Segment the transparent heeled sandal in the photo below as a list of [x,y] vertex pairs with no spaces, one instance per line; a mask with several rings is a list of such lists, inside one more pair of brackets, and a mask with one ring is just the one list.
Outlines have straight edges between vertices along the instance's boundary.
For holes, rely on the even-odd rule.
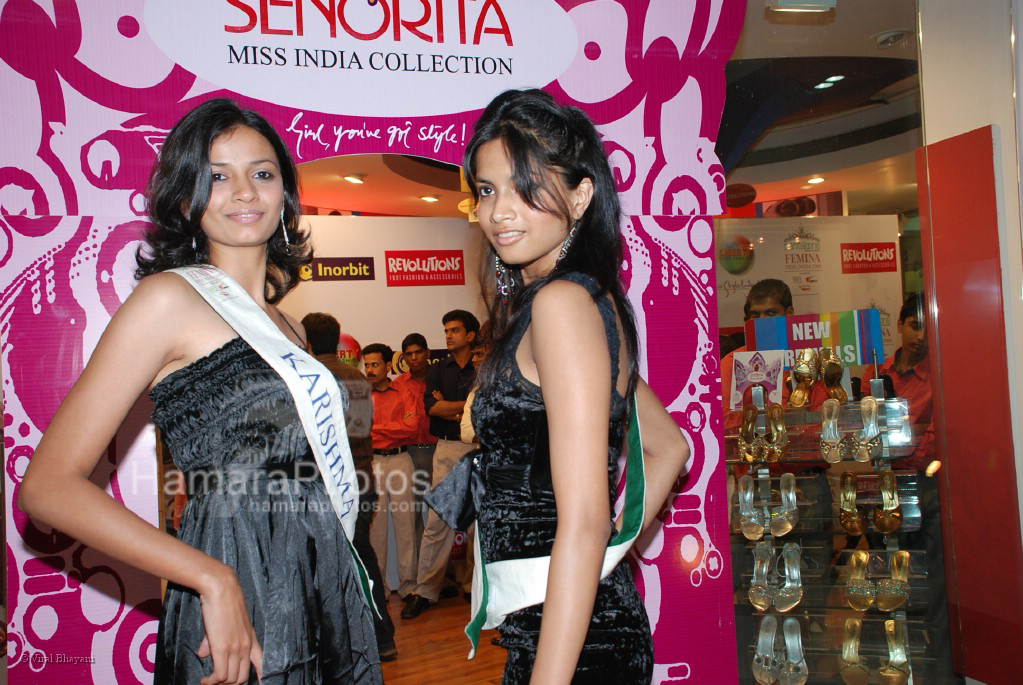
[[908,551],[900,550],[893,553],[890,560],[890,577],[879,580],[877,586],[876,606],[880,611],[891,612],[896,610],[905,603],[909,596],[910,588],[908,580],[910,571],[910,556]]
[[854,456],[856,461],[867,462],[880,455],[881,445],[881,437],[877,422],[878,406],[877,400],[870,396],[864,396],[860,403],[861,416],[863,427],[856,435]]
[[785,646],[785,659],[779,668],[778,681],[780,685],[804,685],[808,679],[809,673],[804,654],[802,643],[800,622],[792,617],[788,617],[783,624],[783,634]]
[[753,574],[750,587],[748,591],[748,597],[752,605],[758,610],[765,611],[770,607],[774,599],[774,589],[770,582],[770,576],[774,559],[773,545],[769,541],[763,540],[756,544],[754,552]]
[[754,482],[751,476],[745,475],[738,480],[739,523],[740,530],[746,539],[753,541],[758,540],[762,537],[765,531],[764,512],[754,506]]
[[822,427],[820,437],[820,450],[822,458],[829,463],[839,463],[842,459],[842,435],[838,427],[838,419],[841,407],[840,403],[836,399],[828,398],[823,404],[821,409],[822,421]]
[[790,542],[784,545],[781,556],[785,577],[783,585],[774,591],[774,606],[780,612],[788,612],[799,604],[803,596],[803,588],[801,582],[801,549],[798,544]]
[[752,670],[755,680],[762,685],[771,685],[778,679],[779,671],[779,665],[775,655],[774,643],[777,630],[777,619],[772,614],[763,617],[761,622],[757,641],[756,652],[753,659]]
[[842,646],[840,675],[845,685],[868,685],[870,673],[865,664],[865,660],[859,656],[861,625],[860,619],[850,618],[845,621]]
[[780,478],[779,493],[782,506],[771,514],[770,527],[771,533],[778,537],[788,534],[798,522],[799,518],[795,486],[796,482],[793,473],[784,473]]
[[874,604],[876,597],[876,586],[868,579],[869,552],[862,550],[855,550],[848,561],[849,575],[846,585],[846,600],[850,607],[857,611],[865,611]]
[[855,472],[847,471],[840,476],[840,506],[839,521],[843,528],[851,535],[863,535],[867,530],[867,519],[861,507],[857,505],[858,478]]
[[889,657],[887,661],[882,661],[882,667],[878,674],[878,682],[882,685],[904,685],[908,682],[910,668],[907,653],[904,624],[893,620],[887,620],[885,624],[885,630],[889,651]]
[[873,511],[873,519],[875,528],[879,533],[888,534],[896,532],[901,526],[903,518],[903,514],[897,491],[897,480],[894,473],[891,469],[887,468],[880,471],[878,475],[879,487],[882,498],[882,505]]

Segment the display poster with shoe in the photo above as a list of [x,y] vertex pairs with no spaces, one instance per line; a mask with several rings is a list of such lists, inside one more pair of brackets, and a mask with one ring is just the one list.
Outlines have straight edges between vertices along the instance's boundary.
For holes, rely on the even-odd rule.
[[752,386],[761,385],[765,390],[767,402],[780,403],[782,399],[782,372],[784,365],[784,351],[769,351],[735,352],[730,397],[730,409],[740,410],[744,403],[744,396]]

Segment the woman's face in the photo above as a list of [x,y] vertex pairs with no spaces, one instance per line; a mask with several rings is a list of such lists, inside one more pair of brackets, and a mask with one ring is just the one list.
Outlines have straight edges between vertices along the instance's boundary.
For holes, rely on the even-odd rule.
[[279,227],[281,211],[284,204],[284,190],[278,159],[270,142],[258,132],[248,127],[240,126],[215,138],[210,150],[210,162],[212,179],[209,203],[201,219],[201,226],[209,242],[211,259],[225,248],[264,246]]
[[[568,232],[568,222],[557,215],[531,207],[520,197],[513,179],[513,168],[502,140],[493,140],[480,146],[476,154],[476,186],[479,197],[478,218],[485,235],[505,264],[520,266],[524,282],[528,283],[550,272],[555,265]],[[568,190],[558,175],[553,174],[552,185],[565,200],[573,221],[584,213],[592,193],[592,182],[586,178],[576,189]]]

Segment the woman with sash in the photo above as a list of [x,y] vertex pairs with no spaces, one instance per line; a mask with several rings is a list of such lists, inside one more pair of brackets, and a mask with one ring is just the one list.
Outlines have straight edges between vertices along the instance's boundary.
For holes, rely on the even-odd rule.
[[[483,276],[495,329],[490,355],[481,370],[472,419],[482,450],[475,463],[484,491],[477,507],[477,560],[470,639],[478,638],[479,629],[501,626],[501,644],[509,650],[503,683],[650,683],[653,667],[651,629],[628,563],[619,563],[640,531],[654,520],[690,454],[678,426],[637,373],[637,333],[634,317],[618,275],[622,262],[619,200],[600,136],[586,115],[574,107],[561,107],[543,90],[506,91],[486,107],[465,152],[464,168],[490,250]],[[618,462],[627,432],[629,445],[623,513],[614,517]]]
[[[345,431],[345,396],[331,373],[306,353],[302,325],[275,306],[297,284],[299,268],[312,258],[307,236],[299,231],[298,173],[282,140],[263,117],[226,100],[212,100],[188,113],[167,136],[149,184],[148,205],[152,228],[137,255],[139,284],[110,321],[83,373],[53,418],[31,461],[20,490],[19,505],[32,516],[109,555],[169,581],[158,635],[155,683],[382,683],[370,607],[365,602],[362,568],[349,543],[358,511],[358,488]],[[189,498],[177,539],[148,524],[88,479],[139,394],[149,389],[155,418],[177,466],[184,472]],[[121,478],[120,489],[135,485]]]

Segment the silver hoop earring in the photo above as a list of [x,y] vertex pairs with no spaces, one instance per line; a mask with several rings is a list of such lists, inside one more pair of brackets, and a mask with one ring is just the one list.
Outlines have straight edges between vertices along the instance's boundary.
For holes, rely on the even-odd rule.
[[290,241],[288,236],[287,229],[284,218],[284,209],[282,206],[281,215],[281,226],[287,250],[290,249]]
[[577,234],[580,220],[577,219],[573,224],[570,229],[563,244],[555,264],[556,265],[566,256]]
[[196,238],[194,235],[192,238],[191,245],[193,252],[197,252],[197,243]]

